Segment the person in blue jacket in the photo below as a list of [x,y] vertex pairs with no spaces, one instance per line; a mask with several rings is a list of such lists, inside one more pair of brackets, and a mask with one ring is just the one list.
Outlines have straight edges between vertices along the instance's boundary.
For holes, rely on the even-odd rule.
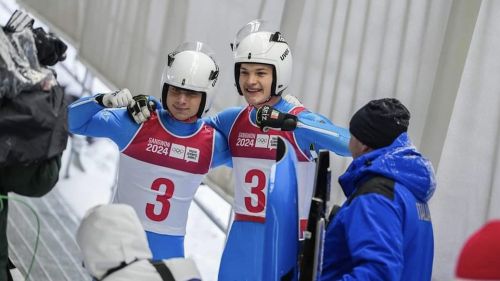
[[[225,137],[201,119],[211,106],[219,70],[218,66],[209,47],[201,42],[183,43],[176,50],[168,55],[168,61],[162,74],[162,103],[142,95],[133,98],[127,88],[114,93],[100,94],[80,99],[69,106],[69,128],[72,133],[96,137],[107,137],[116,143],[120,150],[120,158],[117,187],[113,202],[127,204],[133,207],[137,213],[146,232],[149,244],[155,260],[184,256],[184,238],[189,207],[204,175],[213,167],[231,162],[228,147]],[[126,106],[130,106],[133,119],[128,112]],[[151,108],[150,103],[157,106],[155,111]]]
[[354,159],[344,174],[339,177],[339,182],[347,198],[345,202],[330,221],[326,230],[324,249],[324,257],[321,280],[388,280],[420,281],[431,280],[434,244],[432,225],[428,202],[435,190],[435,176],[431,163],[419,153],[408,137],[407,130],[409,124],[410,114],[406,107],[396,99],[385,98],[371,101],[356,112],[350,122],[351,139],[349,143],[349,148]]

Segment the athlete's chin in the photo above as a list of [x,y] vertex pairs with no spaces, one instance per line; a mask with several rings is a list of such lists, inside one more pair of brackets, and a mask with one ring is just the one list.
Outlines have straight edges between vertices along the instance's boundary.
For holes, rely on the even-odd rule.
[[246,95],[245,98],[248,104],[253,106],[257,106],[265,102],[266,100],[266,99],[259,96]]
[[190,118],[191,117],[187,115],[189,114],[179,113],[175,113],[174,115],[173,113],[174,118],[180,121],[184,121]]

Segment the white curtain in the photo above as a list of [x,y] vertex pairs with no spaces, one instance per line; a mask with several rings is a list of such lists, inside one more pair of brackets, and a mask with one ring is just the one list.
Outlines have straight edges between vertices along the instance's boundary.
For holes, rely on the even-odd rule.
[[51,29],[58,34],[63,34],[65,40],[69,41],[72,45],[77,46],[80,41],[83,22],[83,18],[85,11],[85,1],[73,0],[67,0],[63,1],[59,0],[20,0],[19,3],[31,13],[50,25]]
[[441,157],[437,179],[438,187],[431,205],[436,238],[435,275],[440,280],[451,280],[459,252],[466,238],[484,224],[487,220],[500,217],[500,74],[500,5],[499,1],[488,0],[482,2],[477,22],[475,26],[472,41],[458,90]]
[[[219,92],[214,105],[214,113],[228,106],[243,104],[245,100],[237,95],[233,85],[233,65],[229,45],[238,29],[252,18],[264,18],[279,26],[290,44],[294,59],[294,69],[290,93],[299,97],[307,107],[328,117],[338,125],[347,126],[353,112],[371,99],[385,97],[398,97],[412,112],[409,134],[416,146],[432,161],[437,171],[438,185],[431,206],[436,236],[436,252],[433,280],[450,280],[458,252],[467,235],[491,218],[500,216],[499,148],[500,68],[500,2],[491,0],[355,0],[270,1],[220,0],[22,0],[21,3],[48,21],[50,26],[61,32],[77,46],[81,59],[112,87],[128,87],[135,94],[151,94],[159,96],[159,80],[167,53],[184,40],[198,40],[209,44],[216,52],[221,65]],[[231,194],[231,174],[228,168],[214,170],[207,178],[207,182],[223,188],[222,194]],[[335,179],[342,173],[350,160],[333,155],[333,202],[342,203],[343,196]]]
[[[408,107],[413,114],[410,127],[410,135],[417,146],[421,143],[424,126],[430,121],[427,117],[443,42],[446,37],[448,19],[452,1],[399,1],[339,0],[337,1],[312,1],[305,5],[300,13],[300,26],[295,25],[293,20],[283,16],[285,34],[292,34],[292,49],[294,56],[294,77],[292,87],[292,94],[297,95],[307,107],[327,116],[336,124],[347,126],[351,115],[360,107],[372,99],[386,97],[397,97]],[[334,156],[334,178],[344,171],[348,160]],[[334,200],[339,201],[344,200],[339,187],[335,185]],[[290,11],[296,9],[291,5]],[[439,155],[430,158],[438,159]]]

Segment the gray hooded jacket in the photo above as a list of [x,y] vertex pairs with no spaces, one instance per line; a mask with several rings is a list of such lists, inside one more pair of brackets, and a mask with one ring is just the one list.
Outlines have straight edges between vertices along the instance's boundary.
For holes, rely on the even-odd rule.
[[[144,280],[153,281],[159,281],[164,280],[150,261],[152,255],[148,245],[145,233],[137,216],[132,207],[122,204],[111,204],[109,205],[101,205],[90,209],[84,217],[77,233],[77,242],[83,254],[84,265],[92,276],[98,280],[111,281],[140,281]],[[174,258],[162,261],[166,266],[175,280],[189,281],[201,280],[200,275],[192,259]]]

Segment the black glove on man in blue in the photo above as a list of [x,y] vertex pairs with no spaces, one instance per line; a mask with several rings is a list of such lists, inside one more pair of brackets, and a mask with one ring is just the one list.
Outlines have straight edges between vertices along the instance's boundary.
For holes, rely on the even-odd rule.
[[256,122],[258,126],[262,129],[262,131],[266,132],[270,129],[285,131],[293,131],[297,126],[298,119],[297,116],[287,113],[283,113],[271,106],[265,105],[257,110]]

